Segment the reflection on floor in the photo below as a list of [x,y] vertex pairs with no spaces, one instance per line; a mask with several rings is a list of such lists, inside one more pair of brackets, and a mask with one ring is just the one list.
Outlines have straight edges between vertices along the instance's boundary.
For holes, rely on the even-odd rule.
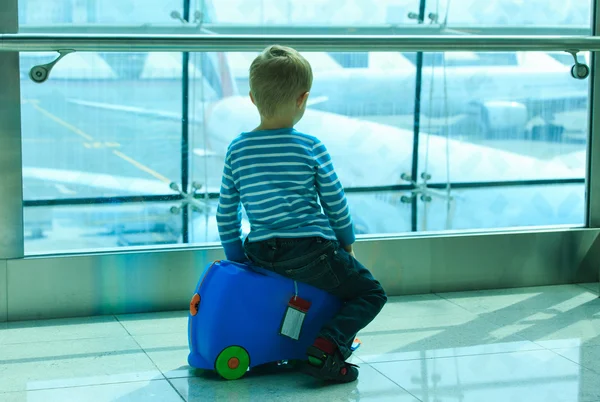
[[392,298],[380,316],[360,334],[363,345],[354,359],[361,367],[360,381],[354,384],[327,386],[299,373],[288,370],[276,373],[255,372],[238,381],[226,382],[209,373],[196,373],[187,367],[186,312],[165,313],[12,323],[0,323],[0,401],[87,401],[294,401],[479,401],[545,401],[600,401],[600,302],[597,284],[591,284],[401,297]]

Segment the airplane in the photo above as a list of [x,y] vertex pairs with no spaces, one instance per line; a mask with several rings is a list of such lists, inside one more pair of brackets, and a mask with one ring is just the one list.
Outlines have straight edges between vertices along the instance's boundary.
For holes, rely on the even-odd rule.
[[[426,129],[434,135],[449,129],[451,136],[502,139],[509,133],[520,137],[560,141],[566,130],[561,114],[587,108],[589,80],[578,80],[571,77],[572,55],[563,52],[560,57],[542,52],[464,52],[428,52],[423,54],[423,74],[421,93],[421,113],[431,121],[446,120],[441,124],[430,124]],[[416,83],[416,52],[304,52],[305,57],[315,66],[312,98],[320,101],[313,103],[313,109],[354,117],[378,120],[383,116],[390,117],[387,121],[399,127],[408,128],[405,122],[398,124],[395,117],[413,115]],[[216,1],[204,0],[197,6],[202,12],[203,23],[252,24],[254,19],[280,21],[292,18],[296,24],[306,18],[306,24],[312,24],[329,14],[318,15],[309,12],[310,18],[301,9],[275,1],[263,5],[267,9],[248,8],[245,0]],[[485,18],[495,19],[506,14],[507,9],[517,10],[525,5],[496,1],[487,5],[485,11],[474,7],[471,0],[464,0],[452,4],[451,13],[461,9],[461,19],[468,17],[466,11],[471,7],[477,10],[478,19]],[[234,77],[240,93],[247,93],[249,89],[247,68],[257,52],[227,53]],[[387,2],[374,2],[369,6],[370,18],[385,20],[395,25],[396,34],[401,35],[407,21],[393,22],[388,19],[407,15],[406,8]],[[354,7],[351,3],[340,1],[333,5],[344,21],[366,24],[364,9]],[[586,25],[585,14],[588,9],[573,5],[567,17]],[[511,25],[519,26],[518,16],[511,15]],[[548,15],[537,14],[533,17],[545,21]],[[587,52],[584,57],[590,66]]]
[[[446,53],[425,53],[421,86],[421,113],[424,118],[435,120],[447,118],[452,122],[450,135],[490,138],[501,138],[508,132],[544,139],[560,140],[566,128],[556,119],[560,114],[571,110],[584,109],[587,105],[589,81],[573,79],[570,72],[573,61],[572,56],[566,53],[570,63],[541,52],[450,52]],[[375,120],[383,116],[394,117],[412,115],[414,111],[416,76],[416,53],[400,52],[370,52],[365,54],[355,53],[367,56],[366,66],[315,70],[311,95],[322,100],[312,108],[332,113]],[[249,88],[247,71],[237,68],[236,81],[239,88],[248,92]],[[434,134],[440,132],[442,126],[437,123]],[[255,54],[249,53],[248,59]]]
[[[422,121],[428,121],[427,131],[438,135],[444,126],[449,127],[451,136],[502,139],[507,132],[532,138],[560,140],[567,128],[559,116],[573,110],[585,110],[588,99],[588,80],[575,80],[569,75],[573,57],[566,53],[515,52],[507,53],[450,52],[446,53],[425,53],[421,98]],[[412,119],[398,121],[400,116],[411,116],[414,110],[416,68],[414,64],[415,53],[368,52],[368,67],[342,68],[329,54],[321,52],[307,52],[307,57],[315,69],[314,85],[311,91],[311,105],[313,109],[378,121],[387,116],[390,123],[405,128],[412,126]],[[83,53],[70,55],[57,64],[52,73],[53,79],[83,79],[90,74],[108,80],[129,78],[142,79],[173,79],[181,74],[181,62],[178,54],[159,52],[142,56],[135,54],[137,63],[123,63],[130,55],[121,60],[114,55]],[[255,53],[248,52],[226,54],[236,86],[241,93],[248,93],[248,67]],[[202,77],[202,57],[192,55],[190,62],[190,77]],[[47,62],[44,53],[25,54],[29,65],[37,60]],[[207,94],[205,98],[215,98],[218,94]],[[26,77],[27,72],[22,70],[21,75]],[[210,92],[214,86],[205,86]]]
[[[495,187],[460,190],[449,189],[435,190],[428,188],[421,179],[406,177],[411,172],[413,131],[316,109],[312,104],[297,128],[320,138],[329,149],[339,176],[347,191],[357,235],[397,234],[411,232],[411,196],[418,199],[418,231],[425,231],[564,224],[583,221],[584,197],[582,184],[537,187],[526,191],[517,187]],[[421,133],[419,153],[419,172],[426,174],[428,183],[555,179],[575,179],[583,177],[583,164],[556,158],[549,161],[438,135]],[[190,107],[199,109],[192,124],[200,127],[198,141],[205,139],[209,147],[192,149],[193,158],[208,163],[220,173],[227,145],[238,134],[257,125],[260,117],[246,94],[240,94],[226,58],[217,53],[204,56],[202,82],[210,88],[210,99],[200,99]],[[72,223],[104,228],[103,235],[116,234],[120,245],[175,243],[181,232],[181,220],[170,212],[175,203],[161,206],[138,204],[113,206],[108,208],[72,206],[52,212],[51,222],[68,220]],[[76,192],[85,187],[101,188],[111,194],[135,196],[169,194],[169,186],[164,182],[127,177],[25,167],[24,172],[25,185],[37,180],[64,186]],[[108,110],[116,116],[143,116],[148,119],[180,121],[180,115],[163,110],[116,103],[96,102],[70,97],[67,102],[87,110]],[[190,238],[192,242],[219,243],[215,216],[216,200],[197,203],[192,214]],[[352,188],[409,184],[412,180],[418,183],[416,191],[352,192]],[[219,193],[220,175],[205,176],[203,191]],[[249,232],[248,221],[244,217],[243,226],[244,234]]]

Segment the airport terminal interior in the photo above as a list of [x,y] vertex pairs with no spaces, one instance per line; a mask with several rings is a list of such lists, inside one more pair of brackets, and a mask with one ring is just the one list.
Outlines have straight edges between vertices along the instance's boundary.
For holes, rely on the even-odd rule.
[[[0,0],[0,402],[79,401],[89,402],[198,401],[600,402],[600,58],[600,0],[51,0]],[[317,320],[309,308],[298,339],[283,334],[283,314],[290,297],[306,292],[305,286],[231,265],[227,268],[216,216],[226,155],[231,140],[259,125],[260,117],[250,98],[249,68],[254,58],[270,43],[295,47],[312,66],[313,81],[304,116],[295,129],[316,137],[327,146],[347,199],[356,236],[355,257],[371,270],[389,296],[381,313],[356,336],[360,345],[348,361],[359,366],[359,380],[344,384],[325,383],[305,374],[293,354]],[[252,228],[243,209],[242,232],[245,237]],[[240,289],[232,284],[242,275],[248,275]],[[234,272],[220,289],[217,278]],[[275,283],[286,299],[275,297]]]

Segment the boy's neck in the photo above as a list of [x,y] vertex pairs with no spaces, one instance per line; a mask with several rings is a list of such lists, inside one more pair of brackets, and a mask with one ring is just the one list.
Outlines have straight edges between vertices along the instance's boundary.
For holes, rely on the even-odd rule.
[[292,118],[280,118],[266,119],[262,118],[260,125],[253,131],[270,130],[293,128],[294,126],[294,122]]

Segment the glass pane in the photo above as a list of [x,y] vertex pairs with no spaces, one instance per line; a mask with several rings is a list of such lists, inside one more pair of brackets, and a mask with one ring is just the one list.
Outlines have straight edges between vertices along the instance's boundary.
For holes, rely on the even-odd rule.
[[490,1],[468,0],[439,1],[429,0],[427,4],[427,13],[437,13],[439,22],[446,21],[450,25],[461,25],[520,27],[576,27],[589,28],[591,19],[591,1],[565,0],[567,1],[529,0],[524,1],[518,0],[494,0]]
[[174,10],[181,12],[182,8],[182,0],[51,0],[19,0],[19,22],[21,26],[28,25],[50,25],[73,24],[134,25],[153,23],[168,24],[180,24],[179,20],[172,18],[171,14]]
[[451,190],[449,196],[447,191],[441,190],[431,193],[432,197],[430,202],[419,201],[419,208],[418,231],[458,230],[473,229],[490,229],[520,227],[552,225],[583,225],[585,217],[585,187],[583,183],[564,185],[546,185],[503,187],[487,187]]
[[[181,117],[181,55],[168,53],[112,55],[106,58],[96,53],[69,54],[56,65],[47,81],[42,84],[33,83],[28,76],[30,67],[52,60],[53,56],[47,54],[23,53],[21,57],[22,75],[21,81],[24,188],[25,200],[44,199],[152,195],[173,194],[168,184],[180,181]],[[147,114],[157,110],[161,111],[158,118],[149,118]]]
[[291,26],[362,26],[404,24],[415,24],[414,20],[408,17],[410,12],[418,12],[419,0],[404,0],[399,2],[395,0],[309,0],[303,1],[285,0],[192,0],[192,12],[199,11],[203,13],[205,22],[211,23],[260,26],[286,25]]
[[[201,244],[211,243],[216,245],[220,245],[220,241],[216,219],[216,212],[218,204],[218,200],[214,199],[208,201],[198,200],[195,208],[190,208],[191,212],[191,219],[189,241],[190,243]],[[249,233],[250,229],[246,215],[244,213],[242,223],[242,230],[244,238]]]
[[410,196],[410,192],[393,192],[389,191],[385,192],[362,193],[353,193],[347,194],[348,201],[354,223],[355,232],[357,236],[366,235],[405,233],[411,231],[411,204],[402,201]]
[[45,207],[24,207],[25,253],[28,255],[106,249],[125,247],[172,244],[181,242],[182,219],[180,213],[171,213],[170,207],[179,203],[139,203],[96,205],[80,205]]
[[[551,54],[538,52],[488,53],[462,52],[455,53],[425,54],[422,83],[419,161],[419,174],[426,172],[431,176],[430,182],[477,182],[584,178],[588,125],[588,97],[589,79],[579,80],[572,77],[570,71],[573,60],[569,63]],[[399,91],[402,72],[389,73],[390,87]],[[580,60],[585,61],[587,55],[581,55]]]
[[[457,53],[447,58],[455,63],[452,67],[435,67],[445,59],[446,53],[427,55],[423,78],[418,177],[413,183],[405,176],[412,171],[415,80],[415,54],[370,52],[358,53],[343,66],[329,53],[304,53],[316,66],[309,107],[296,129],[315,135],[327,145],[339,176],[346,189],[357,232],[364,235],[411,232],[411,192],[391,192],[384,187],[380,193],[368,189],[374,186],[414,186],[417,205],[417,230],[464,229],[583,223],[583,210],[587,121],[587,80],[575,80],[569,74],[569,67],[558,62],[551,64],[547,60],[556,60],[552,54],[534,53]],[[234,137],[259,125],[259,116],[248,97],[248,68],[255,54],[247,53],[229,53],[224,56],[205,54],[205,64],[198,61],[200,55],[192,55],[191,59],[207,81],[193,80],[190,98],[198,121],[191,130],[194,144],[191,159],[194,180],[203,181],[205,191],[218,193],[226,147]],[[528,127],[531,119],[522,121],[524,113],[553,113],[569,127],[561,131],[535,131],[535,136],[512,128],[484,133],[479,125],[463,120],[476,100],[493,111],[495,124],[505,124],[517,121]],[[489,187],[493,182],[556,179],[582,180],[581,183],[559,186],[541,186]],[[454,204],[444,205],[445,190],[434,190],[421,197],[425,184],[432,184],[442,189],[450,182]],[[313,62],[327,58],[336,62],[330,65]],[[202,228],[216,227],[212,214],[210,224],[202,223]],[[456,183],[476,188],[452,189]],[[530,213],[532,207],[539,207],[542,212]],[[212,73],[220,78],[210,80]],[[423,180],[421,173],[431,175]],[[196,238],[210,238],[205,234]]]

